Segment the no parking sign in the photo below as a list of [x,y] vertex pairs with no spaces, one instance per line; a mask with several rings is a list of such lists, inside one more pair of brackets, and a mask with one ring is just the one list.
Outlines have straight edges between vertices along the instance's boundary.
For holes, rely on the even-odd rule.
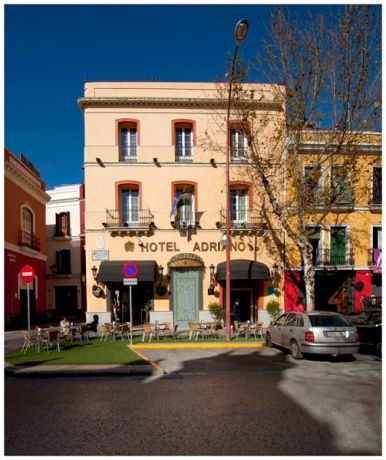
[[123,275],[127,278],[136,278],[138,274],[138,267],[136,263],[134,262],[128,262],[124,264],[123,269]]

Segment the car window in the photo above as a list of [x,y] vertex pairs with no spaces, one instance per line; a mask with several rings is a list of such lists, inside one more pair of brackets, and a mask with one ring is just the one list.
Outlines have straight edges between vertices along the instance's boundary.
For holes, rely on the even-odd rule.
[[287,315],[288,314],[285,314],[281,316],[275,321],[274,325],[279,326],[280,326],[284,325],[285,319]]
[[295,324],[299,327],[304,327],[304,317],[300,315],[298,315],[297,318],[297,324]]
[[352,324],[347,320],[344,317],[336,315],[311,315],[309,316],[312,327],[316,327],[352,327]]
[[288,326],[295,326],[296,324],[297,315],[294,313],[289,313],[285,322],[285,325]]

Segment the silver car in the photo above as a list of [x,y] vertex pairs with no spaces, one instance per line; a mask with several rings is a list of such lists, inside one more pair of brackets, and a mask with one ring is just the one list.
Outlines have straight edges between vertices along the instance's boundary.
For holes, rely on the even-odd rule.
[[303,359],[303,353],[339,355],[344,354],[349,355],[357,352],[359,347],[358,333],[355,326],[341,314],[331,312],[317,311],[313,312],[295,311],[291,311],[282,315],[272,324],[267,328],[266,337],[266,344],[271,347],[277,345],[289,349],[294,359]]

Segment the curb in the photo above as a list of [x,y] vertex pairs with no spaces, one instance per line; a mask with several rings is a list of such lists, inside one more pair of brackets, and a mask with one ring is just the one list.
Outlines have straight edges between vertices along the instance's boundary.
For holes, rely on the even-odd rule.
[[181,344],[175,343],[144,343],[132,345],[128,345],[128,347],[134,350],[141,349],[145,350],[148,349],[183,349],[206,348],[260,348],[265,346],[265,344],[257,342],[257,343],[250,342],[242,343],[229,343],[225,342],[219,343],[203,343],[197,342],[195,343],[185,343]]
[[25,366],[16,366],[5,363],[5,374],[20,377],[29,376],[27,377],[36,376],[40,377],[45,376],[101,376],[147,376],[165,372],[160,368],[156,369],[151,365],[106,365],[53,365]]

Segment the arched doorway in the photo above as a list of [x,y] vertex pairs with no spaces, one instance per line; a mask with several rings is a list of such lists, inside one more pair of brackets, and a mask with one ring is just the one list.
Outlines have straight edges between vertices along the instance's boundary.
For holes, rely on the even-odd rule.
[[171,290],[171,296],[170,300],[173,313],[174,323],[179,325],[180,328],[186,328],[189,321],[197,322],[199,319],[199,312],[203,307],[203,275],[204,263],[201,258],[193,254],[180,254],[171,258],[168,264],[168,268],[171,278],[170,282]]

